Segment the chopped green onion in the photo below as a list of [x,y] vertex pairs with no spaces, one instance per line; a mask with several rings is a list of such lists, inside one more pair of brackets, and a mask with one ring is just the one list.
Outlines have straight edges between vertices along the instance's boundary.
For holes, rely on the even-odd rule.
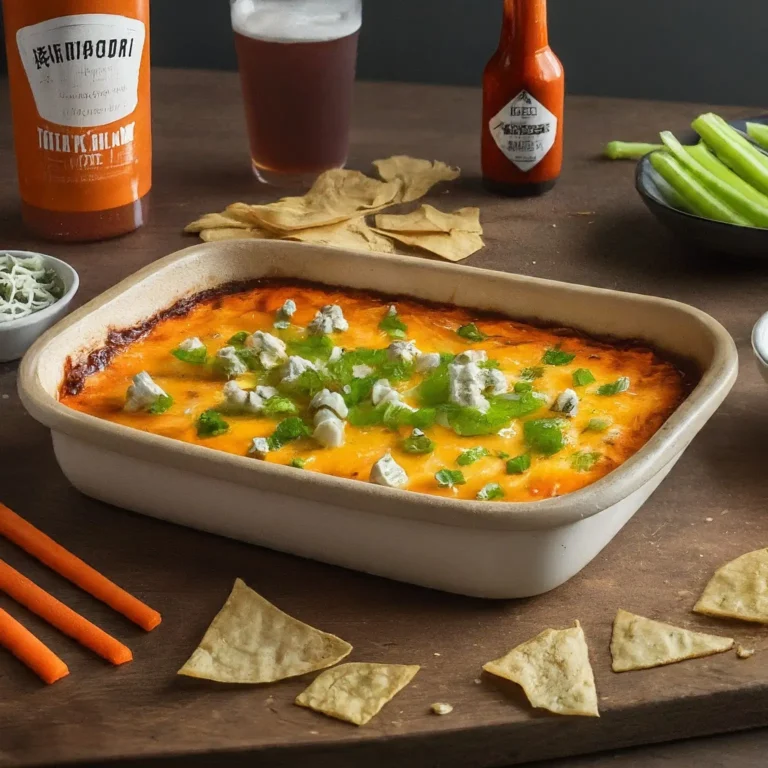
[[558,418],[544,418],[527,421],[524,425],[524,436],[527,444],[534,450],[548,456],[553,455],[562,449],[565,445],[565,439],[564,430],[566,426],[565,420]]
[[614,382],[606,384],[604,384],[597,388],[597,394],[603,396],[611,396],[619,394],[628,390],[630,386],[630,379],[627,377],[621,377]]
[[463,473],[459,470],[442,469],[435,474],[436,479],[439,487],[447,487],[451,488],[456,485],[461,485],[466,483]]
[[383,425],[391,429],[397,429],[404,426],[411,426],[415,428],[424,429],[431,427],[435,423],[436,411],[432,408],[425,408],[414,410],[397,403],[383,403],[375,407],[370,403],[361,403],[350,408],[348,416],[349,424],[356,427],[376,426]]
[[300,417],[288,417],[279,423],[272,435],[268,438],[268,442],[270,451],[274,451],[279,449],[287,443],[311,435],[310,430]]
[[325,372],[317,370],[307,369],[300,374],[296,380],[279,386],[293,394],[303,395],[307,397],[312,397],[323,389],[329,388],[334,384],[334,380]]
[[525,393],[513,399],[507,396],[490,398],[490,408],[484,413],[474,408],[460,406],[450,403],[440,406],[440,411],[447,421],[449,426],[460,436],[474,436],[496,434],[502,429],[508,426],[512,420],[534,412],[542,407],[543,402],[532,393]]
[[417,389],[417,393],[419,401],[422,405],[429,406],[439,405],[448,401],[450,393],[450,380],[448,368],[448,363],[442,363],[420,383]]
[[417,454],[427,454],[433,452],[437,444],[422,433],[416,434],[412,433],[409,437],[405,438],[402,443],[402,448],[406,453]]
[[504,498],[504,491],[498,483],[488,483],[479,491],[476,497],[479,500],[494,500]]
[[510,459],[507,461],[506,468],[507,473],[512,475],[517,474],[522,474],[530,468],[531,464],[531,455],[527,453]]
[[204,345],[190,350],[185,350],[178,347],[171,351],[172,355],[182,362],[197,365],[204,365],[207,359],[207,349]]
[[531,392],[533,388],[533,384],[529,381],[520,381],[515,383],[513,388],[515,393],[520,394]]
[[400,318],[393,304],[386,312],[379,324],[379,329],[387,333],[391,338],[398,339],[405,339],[407,332],[407,326]]
[[571,458],[571,465],[574,470],[578,472],[582,472],[589,471],[600,459],[602,455],[597,452],[588,452],[580,451],[573,454]]
[[509,459],[511,455],[506,452],[502,451],[497,451],[496,454],[497,457],[503,460]]
[[521,378],[531,381],[541,378],[544,374],[544,368],[541,366],[535,366],[529,367],[523,369],[520,374]]
[[244,346],[245,342],[250,334],[246,331],[239,331],[230,337],[226,345],[237,347],[235,348]]
[[298,407],[290,398],[279,395],[275,395],[266,401],[263,408],[263,416],[271,417],[288,414],[290,415],[298,413]]
[[287,349],[289,355],[298,356],[311,361],[328,360],[334,347],[333,339],[326,335],[310,335],[304,338],[299,338],[291,340],[286,343]]
[[603,153],[606,158],[613,160],[638,160],[650,152],[661,148],[662,145],[637,142],[612,141],[606,144]]
[[435,408],[422,408],[410,412],[410,416],[408,419],[410,425],[420,429],[425,429],[433,426],[436,420],[437,412]]
[[229,425],[217,411],[210,409],[203,412],[199,417],[196,425],[197,435],[200,437],[214,437],[226,433],[229,429]]
[[558,347],[547,349],[543,356],[542,361],[546,365],[560,366],[568,364],[575,358],[575,354],[569,353],[562,350]]
[[307,460],[299,457],[296,457],[291,460],[290,465],[292,467],[300,469],[304,469]]
[[159,415],[164,413],[173,405],[174,401],[170,395],[164,394],[157,398],[148,410],[149,413],[155,415]]
[[596,418],[592,418],[588,423],[584,431],[599,432],[604,432],[610,427],[611,423],[610,419]]
[[573,372],[572,377],[574,387],[575,386],[585,386],[595,382],[595,377],[588,369],[580,368]]
[[351,406],[356,405],[369,396],[378,377],[375,374],[364,378],[352,379],[345,386],[343,397],[346,405]]
[[500,362],[495,359],[488,359],[488,360],[481,362],[477,364],[479,368],[484,369],[500,369]]
[[263,367],[260,360],[259,353],[254,348],[244,347],[236,347],[236,356],[252,371],[262,371]]
[[477,447],[463,451],[457,458],[457,464],[464,466],[470,465],[482,458],[491,455],[487,448],[480,446]]
[[[385,403],[377,407],[380,408],[383,406],[382,419],[382,423],[390,429],[395,430],[403,426],[416,425],[412,423],[417,412],[401,404],[395,403]],[[431,426],[430,423],[424,426]],[[434,411],[431,412],[434,417]]]
[[474,342],[480,342],[488,338],[486,334],[479,330],[475,323],[469,323],[458,328],[457,333],[461,337]]

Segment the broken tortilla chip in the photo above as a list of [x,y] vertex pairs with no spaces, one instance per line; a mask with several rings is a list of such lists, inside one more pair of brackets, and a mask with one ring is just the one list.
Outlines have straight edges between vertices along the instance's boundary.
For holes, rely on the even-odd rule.
[[374,232],[394,239],[407,245],[428,251],[455,263],[462,260],[484,247],[484,242],[478,234],[459,230],[452,230],[447,233],[407,233],[386,231],[374,228]]
[[519,684],[523,689],[532,706],[546,709],[556,714],[571,715],[599,716],[594,676],[589,660],[587,643],[580,625],[577,620],[573,627],[564,630],[546,629],[534,638],[516,647],[504,656],[483,666],[485,671]]
[[312,187],[305,195],[298,197],[287,197],[271,204],[249,206],[249,214],[259,225],[278,232],[288,232],[340,222],[363,213],[373,212],[393,203],[400,192],[401,182],[397,180],[385,182],[370,178],[358,171],[339,169],[325,171],[318,177]]
[[436,184],[441,181],[449,181],[458,178],[460,174],[460,169],[451,167],[440,161],[432,161],[400,155],[385,159],[377,160],[373,163],[382,179],[387,182],[399,181],[402,186],[395,202],[408,202],[421,198]]
[[309,708],[326,715],[361,726],[367,723],[398,693],[408,684],[420,669],[418,665],[403,665],[353,662],[340,665],[321,673],[294,701],[297,705]]
[[199,645],[177,674],[228,683],[268,683],[323,669],[337,663],[351,652],[352,646],[339,638],[316,629],[284,613],[246,585],[238,578],[226,602],[209,627]]
[[610,648],[612,657],[612,668],[614,672],[620,672],[644,669],[670,664],[689,659],[699,658],[730,650],[734,645],[733,639],[696,632],[639,616],[620,609],[615,617]]
[[768,624],[768,549],[761,549],[743,555],[717,569],[694,608],[694,612],[717,617],[726,617],[764,624]]
[[249,224],[225,213],[211,213],[205,214],[185,227],[184,232],[190,234],[198,233],[206,229],[229,228],[240,228],[245,229],[249,228]]
[[199,232],[200,238],[205,242],[213,242],[226,240],[247,239],[262,239],[269,236],[263,230],[248,228],[244,229],[238,228],[217,228],[213,229],[205,229]]
[[458,230],[480,234],[483,230],[479,220],[479,208],[473,207],[465,207],[450,213],[443,212],[426,203],[416,210],[405,215],[379,214],[375,216],[376,227],[380,230],[400,232],[418,232],[447,233],[453,230]]
[[319,244],[385,253],[394,253],[394,244],[388,239],[375,232],[365,223],[364,219],[359,218],[304,230],[295,231],[285,235],[280,239],[294,240],[302,242]]

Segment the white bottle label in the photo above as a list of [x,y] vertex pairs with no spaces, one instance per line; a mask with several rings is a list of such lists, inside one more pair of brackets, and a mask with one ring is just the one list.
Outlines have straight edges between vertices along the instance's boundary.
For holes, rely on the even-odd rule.
[[19,29],[16,38],[20,55],[34,98],[39,115],[45,120],[62,126],[87,128],[104,125],[123,119],[134,111],[138,102],[138,87],[141,59],[146,36],[144,23],[136,19],[113,14],[82,14],[55,18]]
[[558,127],[557,117],[527,91],[523,89],[489,121],[490,132],[495,142],[504,155],[523,172],[527,172],[539,163],[554,145]]

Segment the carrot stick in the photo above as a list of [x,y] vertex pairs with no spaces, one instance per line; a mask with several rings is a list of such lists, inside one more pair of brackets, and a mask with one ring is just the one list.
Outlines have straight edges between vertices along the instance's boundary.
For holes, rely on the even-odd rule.
[[162,622],[160,614],[112,582],[0,502],[0,533],[61,575],[149,632]]
[[133,659],[130,649],[52,596],[5,562],[0,559],[0,590],[45,620],[53,626],[117,666]]
[[4,610],[0,609],[0,646],[4,647],[49,685],[69,674],[69,670],[65,663],[36,637]]

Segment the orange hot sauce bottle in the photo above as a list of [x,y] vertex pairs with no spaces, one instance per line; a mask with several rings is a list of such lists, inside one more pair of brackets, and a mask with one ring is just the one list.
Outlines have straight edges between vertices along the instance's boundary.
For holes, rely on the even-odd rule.
[[483,117],[481,147],[481,161],[484,186],[491,191],[508,196],[530,196],[542,194],[552,188],[561,172],[563,145],[564,74],[561,63],[548,44],[546,0],[504,0],[503,21],[499,47],[486,66],[483,77]]
[[128,233],[145,223],[151,179],[151,138],[149,50],[149,0],[3,0],[4,20],[18,176],[23,220],[28,229],[43,238],[74,241],[97,240]]

